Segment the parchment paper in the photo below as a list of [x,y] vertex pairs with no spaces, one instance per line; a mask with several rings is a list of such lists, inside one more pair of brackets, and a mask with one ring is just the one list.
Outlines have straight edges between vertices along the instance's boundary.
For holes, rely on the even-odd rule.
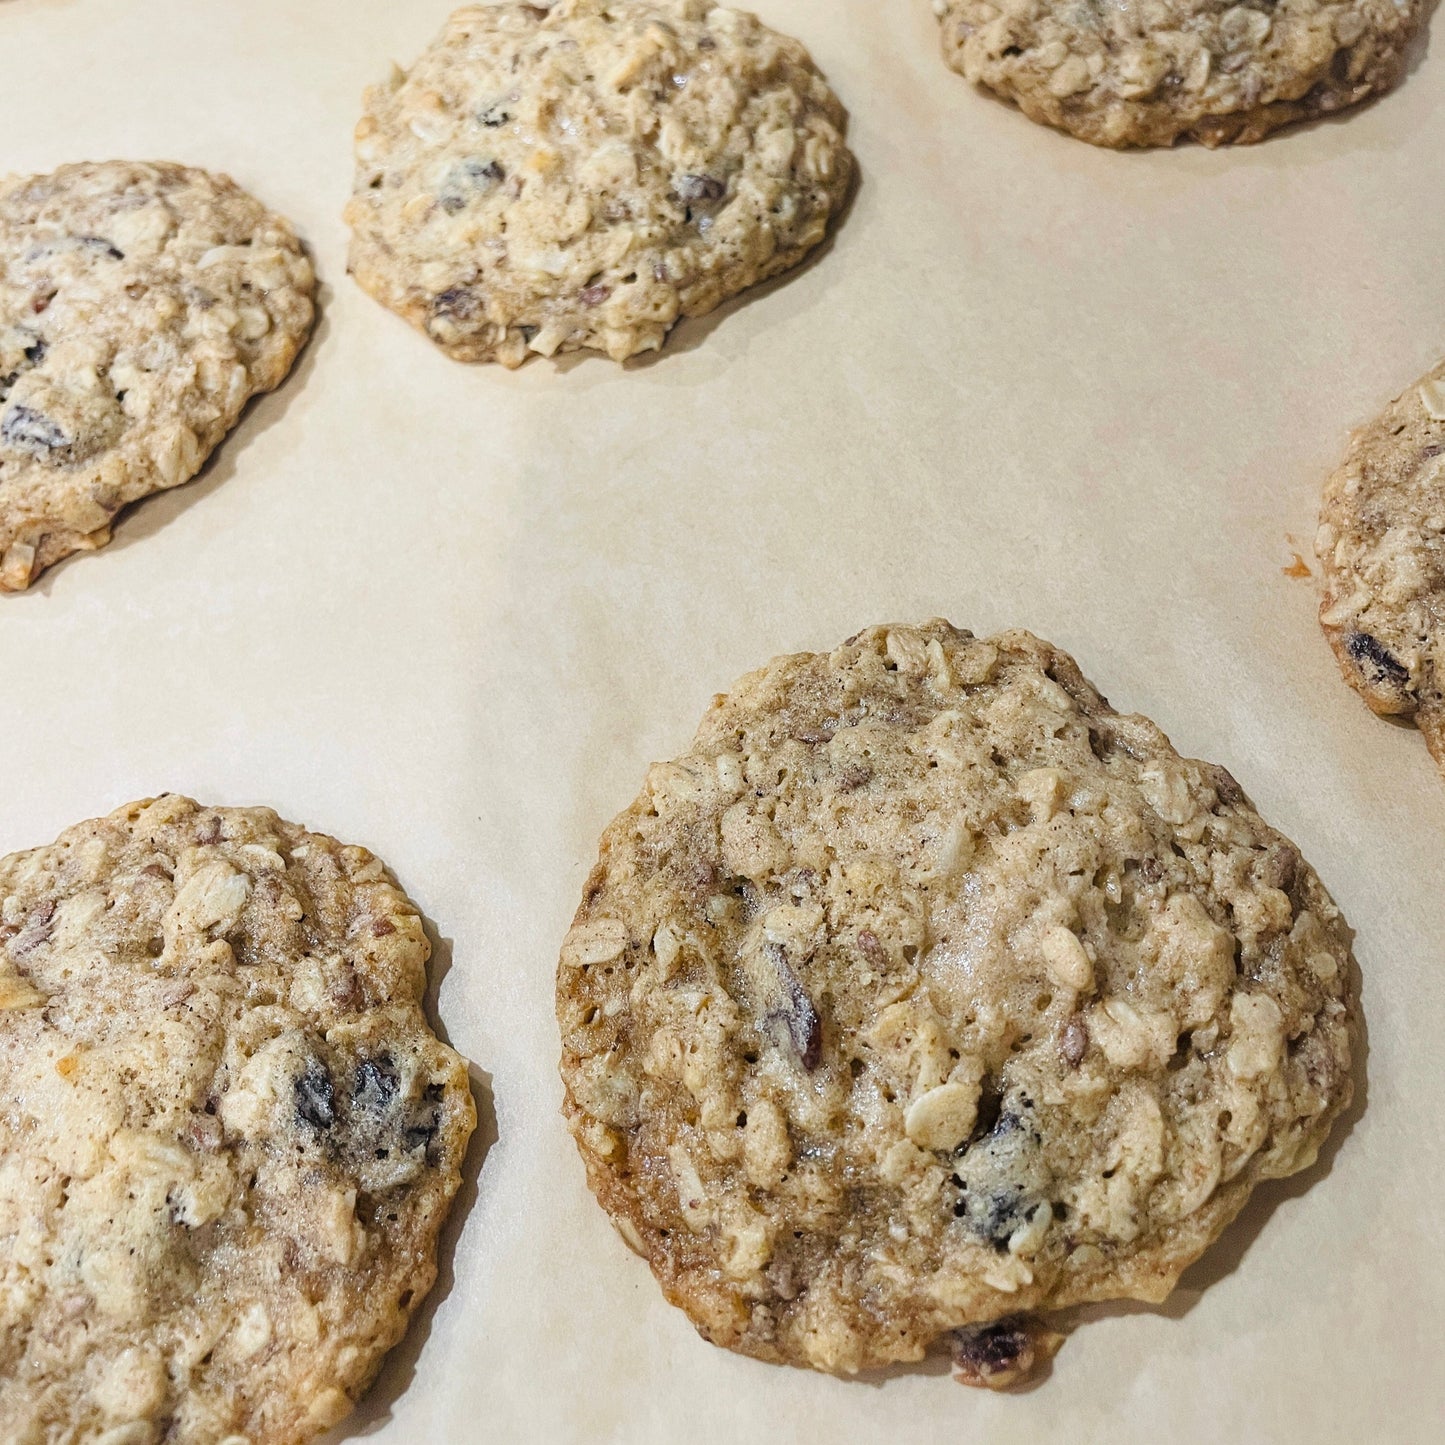
[[[1284,575],[1293,548],[1310,556],[1319,486],[1347,435],[1445,351],[1445,73],[1437,44],[1396,94],[1359,112],[1238,151],[1108,154],[1036,127],[944,69],[928,0],[756,0],[766,19],[806,40],[849,107],[864,183],[835,243],[813,266],[681,331],[656,362],[536,362],[517,374],[452,364],[344,276],[351,133],[362,87],[418,53],[441,23],[448,0],[0,0],[0,167],[37,172],[79,158],[166,157],[226,170],[301,227],[324,279],[321,328],[288,384],[253,408],[198,482],[138,507],[107,551],[64,564],[0,607],[0,853],[50,840],[65,825],[167,788],[225,804],[257,804],[377,850],[424,909],[439,942],[440,1014],[452,1042],[472,1059],[485,1123],[432,1300],[343,1437],[393,1442],[1124,1442],[1437,1441],[1444,1417],[1442,1199],[1445,791],[1417,734],[1374,719],[1341,681],[1316,625],[1314,583]],[[938,615],[979,631],[1023,624],[1069,649],[1116,705],[1152,715],[1185,752],[1224,763],[1314,863],[1356,928],[1369,1034],[1368,1089],[1316,1169],[1261,1194],[1166,1307],[1098,1310],[1031,1393],[997,1398],[957,1388],[937,1366],[854,1383],[756,1364],[703,1344],[593,1205],[560,1118],[552,971],[601,827],[635,795],[648,762],[681,751],[712,693],[780,651],[830,646],[865,624]]]

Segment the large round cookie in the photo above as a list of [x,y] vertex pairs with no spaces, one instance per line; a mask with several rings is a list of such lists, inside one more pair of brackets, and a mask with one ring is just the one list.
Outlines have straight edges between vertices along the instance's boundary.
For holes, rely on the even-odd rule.
[[870,629],[831,652],[780,658],[715,701],[687,754],[651,769],[642,796],[609,827],[561,958],[557,989],[567,1113],[597,1198],[707,1339],[761,1358],[843,1373],[917,1358],[950,1330],[961,1376],[976,1384],[1008,1380],[1038,1335],[1026,1323],[981,1333],[964,1327],[1115,1296],[1159,1301],[1244,1204],[1256,1183],[1307,1167],[1350,1094],[1355,1003],[1348,927],[1299,851],[1263,822],[1224,769],[1181,758],[1152,722],[1114,712],[1064,654],[1022,631],[987,640],[935,623]]
[[51,175],[0,179],[0,590],[23,590],[44,568],[75,551],[96,549],[109,541],[112,518],[125,504],[190,479],[236,420],[250,397],[279,384],[312,325],[314,274],[291,227],[224,176],[174,164],[116,161],[67,165]]
[[1184,136],[1212,145],[1255,142],[1280,126],[1333,113],[1392,87],[1404,71],[1404,52],[1424,16],[1423,0],[1200,0],[1152,0],[1147,4],[1098,5],[1075,0],[935,0],[947,62],[964,76],[1015,102],[1031,118],[1102,146],[1167,146]]
[[1445,773],[1445,362],[1400,396],[1380,417],[1354,434],[1345,461],[1325,484],[1316,548],[1322,567],[1321,623],[1345,676],[1378,714],[1412,716],[1440,767]]
[[209,808],[169,795],[69,829],[53,845],[0,859],[0,1438],[14,1445],[100,1440],[110,1445],[278,1445],[306,1440],[344,1416],[435,1279],[435,1240],[452,1199],[475,1116],[464,1061],[432,1035],[421,1009],[428,947],[417,911],[371,854],[282,821],[268,809]]
[[593,348],[619,360],[658,347],[679,317],[702,315],[736,293],[792,266],[821,241],[853,174],[842,108],[800,44],[766,29],[754,16],[698,0],[564,0],[548,9],[517,3],[460,8],[410,71],[369,92],[358,129],[355,193],[345,213],[354,232],[350,267],[363,287],[457,359],[519,365],[529,356]]

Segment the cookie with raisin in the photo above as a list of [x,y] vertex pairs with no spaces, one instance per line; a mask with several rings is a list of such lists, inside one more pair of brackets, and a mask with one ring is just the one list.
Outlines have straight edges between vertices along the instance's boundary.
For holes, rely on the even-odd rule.
[[54,844],[0,859],[0,1289],[0,1438],[21,1445],[74,1440],[183,1445],[299,1445],[346,1416],[436,1278],[436,1236],[447,1216],[476,1116],[464,1061],[435,1037],[421,1008],[429,949],[418,912],[371,853],[283,821],[267,808],[211,808],[166,795],[67,829]]
[[0,179],[0,591],[22,591],[46,568],[74,552],[95,550],[110,541],[113,520],[124,506],[190,479],[237,421],[249,398],[281,383],[313,324],[314,273],[291,226],[226,177],[176,164],[114,161],[68,165],[48,175]]
[[771,31],[752,15],[699,0],[562,0],[548,8],[520,3],[462,7],[411,69],[370,90],[356,134],[356,185],[345,215],[353,231],[350,267],[360,285],[456,359],[518,366],[529,357],[593,348],[617,360],[660,347],[677,320],[710,312],[731,296],[792,267],[822,241],[849,188],[854,166],[844,141],[845,112],[800,43]]
[[1345,460],[1325,483],[1316,548],[1322,571],[1321,623],[1345,678],[1377,714],[1410,718],[1418,726],[1439,768],[1445,773],[1445,362],[1407,389],[1379,417],[1354,433]]
[[781,657],[716,699],[686,752],[651,769],[640,797],[607,828],[556,976],[566,1113],[596,1198],[707,1340],[762,1359],[849,1375],[951,1348],[960,1380],[995,1387],[1017,1383],[1060,1339],[1039,1315],[1096,1300],[1162,1300],[1263,1181],[1306,1169],[1352,1095],[1358,1007],[1349,929],[1312,868],[1257,812],[1225,769],[1181,757],[1153,722],[1115,711],[1061,651],[1020,630],[985,639],[939,622],[868,629],[830,652]]
[[1016,103],[1028,117],[1098,145],[1113,147],[1168,146],[1185,137],[1212,146],[1255,142],[1283,125],[1330,115],[1394,87],[1405,71],[1407,51],[1425,16],[1424,0],[1159,0],[1147,7],[1080,4],[1072,0],[1027,0],[1001,7],[990,0],[934,0],[948,64],[967,78]]

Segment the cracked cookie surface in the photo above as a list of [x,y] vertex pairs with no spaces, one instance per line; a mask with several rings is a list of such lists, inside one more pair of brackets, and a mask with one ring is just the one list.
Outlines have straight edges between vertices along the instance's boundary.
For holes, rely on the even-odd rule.
[[1321,623],[1346,679],[1378,714],[1410,716],[1419,727],[1439,768],[1445,774],[1445,363],[1440,364],[1393,402],[1380,417],[1354,433],[1345,461],[1325,484],[1316,549],[1322,568]]
[[779,658],[714,701],[688,753],[651,769],[642,796],[608,828],[559,964],[557,994],[566,1112],[596,1197],[707,1339],[764,1359],[843,1373],[917,1359],[951,1331],[961,1380],[1005,1385],[1053,1345],[1029,1312],[1122,1297],[1159,1301],[1240,1209],[1257,1183],[1306,1168],[1351,1094],[1356,1005],[1348,927],[1298,849],[1262,821],[1226,770],[1180,757],[1148,719],[1115,713],[1066,655],[1022,631],[987,640],[938,623],[870,629],[831,652]]
[[1255,142],[1282,125],[1331,114],[1394,86],[1404,72],[1405,51],[1424,17],[1424,0],[1259,0],[1247,5],[1224,0],[1130,0],[1106,7],[1093,0],[934,0],[948,63],[967,78],[1016,103],[1027,116],[1096,144],[1115,147],[1168,146],[1183,136],[1210,145]]
[[751,15],[696,0],[564,0],[548,9],[516,3],[461,8],[411,69],[370,90],[356,134],[357,172],[346,217],[353,231],[350,266],[360,285],[456,359],[519,365],[530,356],[595,348],[618,360],[658,347],[679,318],[706,314],[733,295],[794,265],[821,242],[852,181],[843,110],[800,43],[772,32]]
[[248,399],[282,381],[312,325],[314,274],[291,227],[224,176],[174,164],[117,161],[67,165],[49,175],[0,179],[0,590],[24,590],[43,569],[74,552],[100,548],[110,540],[112,519],[122,506],[190,479],[239,417]]
[[14,1445],[160,1445],[279,1445],[307,1440],[348,1413],[435,1278],[435,1241],[454,1195],[475,1114],[464,1061],[432,1035],[421,1008],[429,948],[416,910],[370,853],[282,821],[268,809],[213,808],[168,795],[68,829],[54,844],[0,860],[0,1437]]

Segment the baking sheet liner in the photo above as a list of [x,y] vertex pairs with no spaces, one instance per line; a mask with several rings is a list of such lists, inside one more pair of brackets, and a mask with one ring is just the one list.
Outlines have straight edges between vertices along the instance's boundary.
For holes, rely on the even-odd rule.
[[[324,280],[317,335],[284,389],[256,404],[198,481],[135,509],[108,550],[61,565],[0,608],[0,853],[50,840],[63,826],[161,789],[228,804],[257,804],[377,850],[424,909],[439,945],[433,971],[447,1035],[474,1063],[485,1127],[444,1253],[441,1285],[340,1440],[481,1441],[1169,1442],[1434,1440],[1444,1413],[1445,1269],[1437,1222],[1442,1185],[1445,791],[1417,734],[1374,719],[1341,681],[1316,625],[1314,583],[1283,571],[1312,541],[1319,483],[1360,423],[1445,351],[1445,61],[1423,49],[1401,90],[1375,105],[1238,151],[1107,154],[1037,127],[944,69],[928,0],[757,0],[765,19],[804,38],[850,108],[863,181],[846,222],[817,264],[678,331],[663,357],[622,367],[590,357],[507,372],[452,364],[348,281],[341,219],[361,88],[417,53],[442,22],[447,0],[3,0],[0,6],[0,166],[37,172],[80,158],[166,157],[225,170],[298,223]],[[1301,1179],[1267,1187],[1166,1306],[1097,1309],[1032,1392],[996,1398],[950,1384],[941,1364],[851,1383],[750,1362],[703,1344],[592,1204],[558,1110],[552,968],[603,824],[635,795],[648,762],[681,751],[712,693],[779,651],[827,647],[868,623],[941,614],[978,632],[1022,624],[1069,649],[1117,706],[1149,713],[1186,753],[1224,763],[1314,863],[1356,928],[1369,1036],[1368,1087],[1319,1164]]]

